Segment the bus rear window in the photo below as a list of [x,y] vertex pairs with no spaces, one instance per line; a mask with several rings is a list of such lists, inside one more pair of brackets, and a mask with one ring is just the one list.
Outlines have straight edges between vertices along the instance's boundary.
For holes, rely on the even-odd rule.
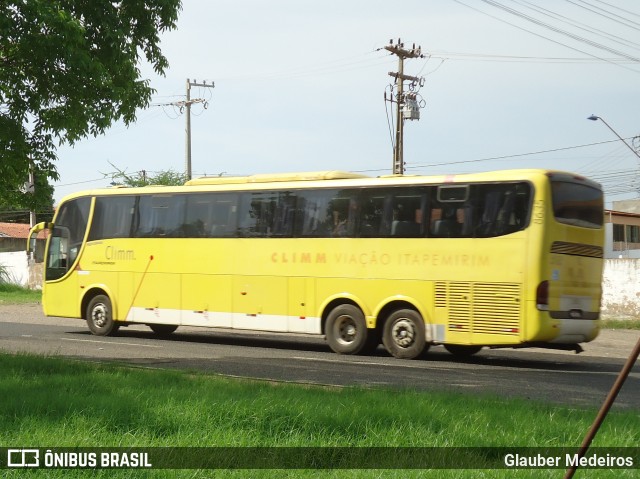
[[568,181],[556,181],[552,180],[552,195],[554,215],[558,222],[575,226],[589,228],[598,228],[602,227],[604,218],[603,207],[603,194],[601,190],[592,186]]

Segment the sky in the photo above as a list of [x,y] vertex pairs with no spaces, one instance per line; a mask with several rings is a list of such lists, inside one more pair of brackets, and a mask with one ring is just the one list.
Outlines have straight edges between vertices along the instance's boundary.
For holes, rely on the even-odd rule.
[[[361,172],[374,176],[391,174],[393,162],[392,134],[395,105],[384,101],[391,96],[398,58],[383,48],[391,41],[420,46],[425,58],[405,59],[404,74],[425,78],[417,92],[422,103],[419,120],[404,123],[404,157],[407,174],[451,174],[513,168],[547,168],[567,170],[593,178],[605,187],[606,202],[640,197],[639,159],[613,132],[633,143],[633,137],[640,134],[640,5],[632,0],[406,0],[399,2],[372,0],[184,0],[176,30],[161,34],[161,47],[170,64],[164,77],[156,75],[149,65],[141,64],[142,74],[156,91],[151,106],[138,112],[137,121],[127,127],[117,122],[103,135],[58,148],[60,180],[54,184],[56,202],[68,193],[109,185],[112,173],[120,169],[129,173],[185,170],[185,112],[170,104],[185,100],[187,79],[215,84],[214,88],[191,87],[191,99],[202,99],[191,108],[192,176],[339,170]],[[588,121],[593,113],[605,121]]]

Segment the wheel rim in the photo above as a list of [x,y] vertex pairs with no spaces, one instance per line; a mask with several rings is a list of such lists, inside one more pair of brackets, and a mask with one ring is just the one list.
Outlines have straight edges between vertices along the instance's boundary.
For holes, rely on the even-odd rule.
[[342,315],[337,319],[335,327],[337,341],[343,345],[350,344],[356,339],[357,333],[357,326],[354,320],[351,316],[346,315]]
[[94,325],[100,328],[104,327],[107,323],[108,319],[108,311],[106,305],[101,303],[95,305],[92,311],[91,318]]
[[405,348],[409,347],[413,344],[415,340],[416,330],[413,322],[408,319],[405,318],[397,320],[393,325],[391,333],[394,343],[400,347]]

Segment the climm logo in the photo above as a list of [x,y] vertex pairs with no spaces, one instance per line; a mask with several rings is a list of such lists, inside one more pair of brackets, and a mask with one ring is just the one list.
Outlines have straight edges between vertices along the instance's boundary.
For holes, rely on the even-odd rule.
[[116,248],[112,246],[107,246],[105,250],[105,256],[106,260],[113,261],[115,260],[132,261],[136,259],[134,250],[128,250]]
[[271,261],[274,263],[293,263],[316,264],[322,264],[327,263],[326,253],[296,252],[274,252],[271,256]]

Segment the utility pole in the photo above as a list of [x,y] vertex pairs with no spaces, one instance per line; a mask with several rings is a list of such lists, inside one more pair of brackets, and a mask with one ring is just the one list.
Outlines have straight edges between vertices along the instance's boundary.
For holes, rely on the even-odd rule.
[[[33,165],[30,165],[29,170],[28,190],[31,194],[35,196],[35,177],[34,172]],[[33,228],[36,223],[36,213],[32,208],[30,211],[30,227]]]
[[[26,182],[22,186],[19,190],[21,193],[28,194],[33,198],[35,195],[35,179],[34,168],[33,163],[30,163],[28,173],[28,178]],[[36,212],[31,208],[29,213],[30,217],[30,227],[35,226],[36,222]]]
[[186,117],[185,136],[185,172],[188,180],[192,179],[191,152],[191,97],[190,99],[191,83],[187,77],[186,84],[186,99],[185,104],[186,108],[186,112],[185,119]]
[[207,103],[204,99],[191,99],[191,87],[193,86],[211,88],[215,87],[214,81],[208,84],[206,80],[199,84],[196,80],[190,81],[190,79],[186,79],[186,102],[176,102],[181,106],[186,107],[185,144],[185,173],[188,179],[192,179],[191,152],[191,105],[194,103],[204,103],[206,109]]
[[[414,44],[410,50],[405,48],[403,44],[399,38],[397,44],[394,44],[392,39],[385,49],[398,57],[398,72],[388,72],[395,79],[396,91],[396,126],[393,165],[393,174],[404,175],[403,144],[403,127],[405,119],[419,119],[419,107],[415,93],[404,94],[404,81],[410,81],[413,88],[416,85],[423,86],[423,77],[416,77],[404,74],[404,60],[407,58],[424,58],[421,52],[421,47]],[[393,102],[393,93],[390,101]]]

